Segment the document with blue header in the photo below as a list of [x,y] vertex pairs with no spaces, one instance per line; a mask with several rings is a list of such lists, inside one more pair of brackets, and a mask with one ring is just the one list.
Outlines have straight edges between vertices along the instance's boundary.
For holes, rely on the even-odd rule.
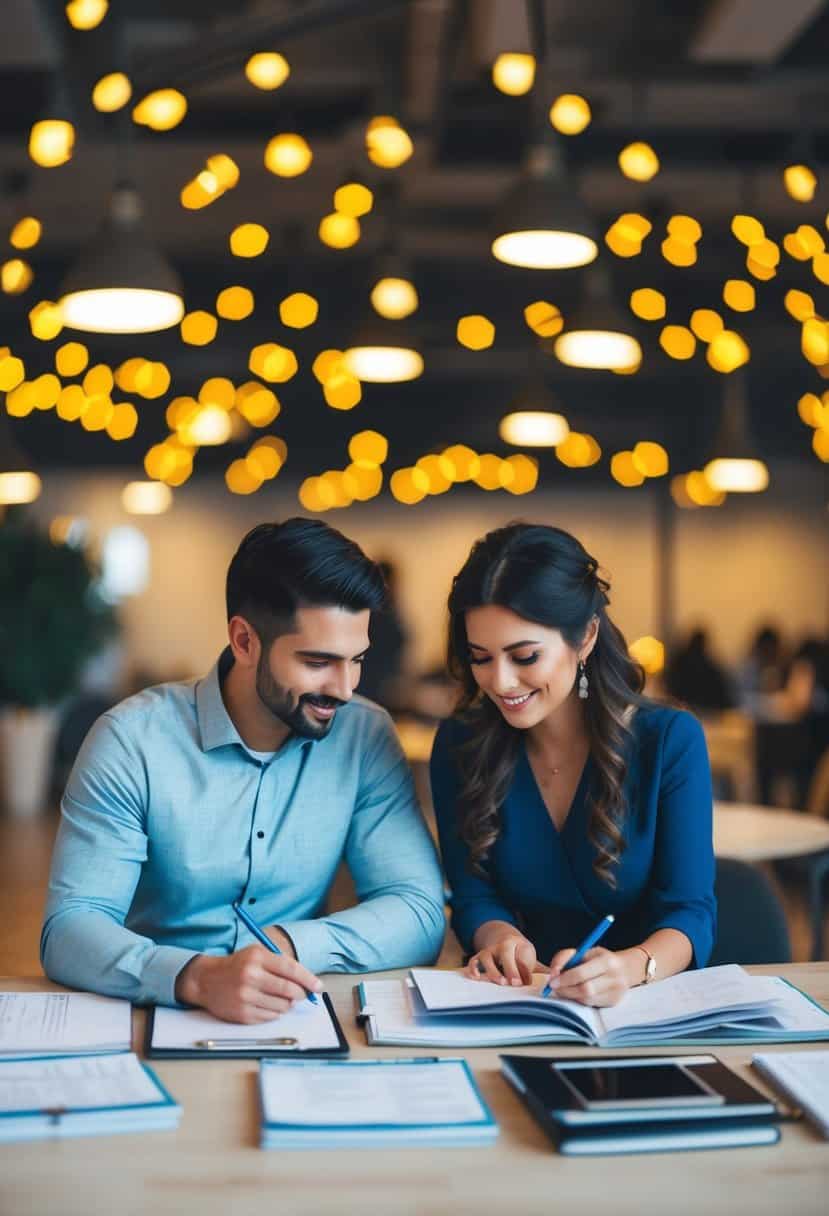
[[380,1144],[411,1145],[470,1145],[488,1143],[496,1137],[499,1130],[477,1087],[465,1059],[423,1058],[402,1060],[306,1061],[293,1059],[263,1060],[260,1066],[260,1093],[262,1113],[261,1147],[268,1148],[366,1147]]
[[84,1136],[175,1128],[180,1120],[181,1109],[154,1074],[133,1052],[115,1054],[20,1058],[0,1061],[0,1142]]

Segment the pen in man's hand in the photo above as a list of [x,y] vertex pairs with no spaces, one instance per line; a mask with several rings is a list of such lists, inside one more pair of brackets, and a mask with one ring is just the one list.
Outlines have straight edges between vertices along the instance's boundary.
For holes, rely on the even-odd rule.
[[[234,911],[255,938],[264,946],[272,952],[278,955],[283,953],[237,900],[232,905]],[[307,999],[314,1004],[318,1003],[315,994],[308,992]]]
[[[615,918],[613,914],[608,914],[602,920],[587,936],[579,946],[574,954],[563,967],[562,971],[567,970],[579,964],[583,960],[585,953],[596,944],[614,922]],[[541,993],[541,997],[548,997],[552,991],[549,981]]]

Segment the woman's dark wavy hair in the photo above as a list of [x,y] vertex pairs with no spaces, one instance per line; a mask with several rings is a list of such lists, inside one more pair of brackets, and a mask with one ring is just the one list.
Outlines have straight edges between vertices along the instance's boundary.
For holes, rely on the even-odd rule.
[[469,850],[472,864],[479,872],[500,832],[500,808],[513,778],[522,732],[510,726],[490,699],[479,691],[469,661],[465,615],[469,609],[493,604],[508,608],[524,619],[559,630],[567,644],[575,649],[582,643],[592,617],[598,618],[598,637],[587,663],[589,696],[584,705],[591,754],[597,773],[593,786],[589,838],[596,851],[594,871],[611,886],[616,886],[614,873],[624,847],[622,826],[626,809],[623,796],[627,745],[631,736],[629,708],[643,703],[644,670],[629,657],[624,637],[607,615],[609,584],[599,573],[597,562],[572,535],[556,527],[516,522],[491,532],[475,543],[465,564],[454,579],[449,599],[449,670],[462,687],[455,713],[472,728],[469,737],[456,749],[461,779],[459,802],[459,831]]

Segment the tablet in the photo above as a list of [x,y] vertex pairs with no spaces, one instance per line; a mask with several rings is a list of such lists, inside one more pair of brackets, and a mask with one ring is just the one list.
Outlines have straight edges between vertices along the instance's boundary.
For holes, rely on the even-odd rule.
[[661,1105],[672,1106],[714,1106],[723,1104],[724,1098],[697,1075],[678,1062],[656,1058],[652,1061],[597,1061],[586,1060],[555,1063],[552,1068],[583,1109],[592,1111],[648,1108]]
[[285,1013],[270,1021],[253,1025],[236,1024],[223,1021],[200,1009],[184,1009],[154,1006],[148,1016],[144,1053],[150,1058],[260,1058],[284,1056],[303,1056],[324,1057],[349,1055],[348,1045],[328,994],[322,993],[315,1004],[303,999]]

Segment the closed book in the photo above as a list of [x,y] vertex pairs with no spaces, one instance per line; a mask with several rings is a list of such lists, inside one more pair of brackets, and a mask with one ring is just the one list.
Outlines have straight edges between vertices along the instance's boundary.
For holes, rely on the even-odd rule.
[[[782,1116],[775,1104],[713,1056],[625,1057],[622,1061],[580,1056],[555,1057],[501,1055],[502,1072],[562,1154],[579,1156],[685,1150],[769,1144],[779,1141],[778,1121]],[[626,1067],[641,1063],[654,1064],[658,1058],[659,1064],[676,1063],[698,1078],[717,1099],[716,1104],[693,1106],[671,1105],[668,1100],[632,1109],[586,1109],[556,1070],[556,1065],[570,1066],[582,1060],[603,1068],[619,1063]]]

